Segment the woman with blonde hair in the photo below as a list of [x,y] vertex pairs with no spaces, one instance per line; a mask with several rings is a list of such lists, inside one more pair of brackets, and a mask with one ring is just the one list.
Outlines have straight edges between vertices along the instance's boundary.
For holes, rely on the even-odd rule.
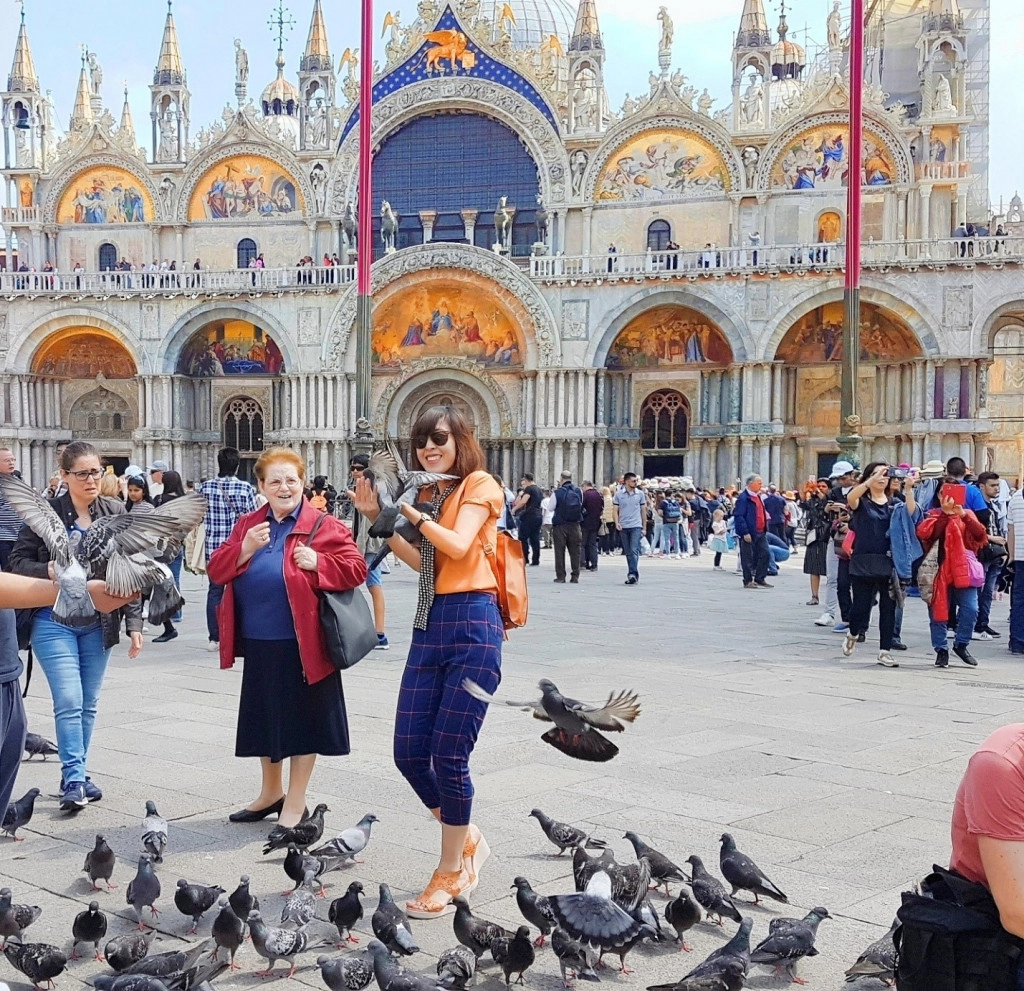
[[[313,508],[304,497],[305,465],[296,453],[286,447],[274,447],[262,453],[253,470],[268,504],[240,517],[226,542],[211,555],[208,565],[209,580],[225,587],[219,611],[221,668],[230,668],[238,655],[244,657],[235,756],[261,758],[261,792],[248,806],[228,817],[233,822],[257,822],[276,812],[280,824],[293,827],[306,811],[306,790],[318,755],[337,756],[350,753],[346,711],[340,675],[328,657],[318,614],[318,592],[353,590],[366,580],[366,564],[346,526]],[[290,761],[287,791],[283,782],[283,760]]]

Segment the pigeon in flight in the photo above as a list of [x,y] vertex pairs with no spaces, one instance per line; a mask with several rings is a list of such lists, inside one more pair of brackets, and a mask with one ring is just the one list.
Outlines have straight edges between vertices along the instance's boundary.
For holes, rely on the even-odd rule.
[[[620,751],[599,730],[621,732],[640,715],[639,698],[634,692],[610,693],[606,702],[600,705],[590,705],[562,695],[555,684],[546,678],[539,682],[541,698],[522,702],[505,701],[505,705],[533,713],[535,719],[555,723],[554,727],[542,735],[542,740],[571,757],[582,760],[600,762],[611,760]],[[466,678],[461,685],[474,698],[489,703],[500,702],[471,679]]]
[[651,877],[659,887],[664,886],[666,897],[670,897],[669,881],[676,881],[689,883],[689,879],[681,869],[666,856],[641,840],[635,832],[627,831],[623,837],[631,842],[638,860],[644,858],[649,862]]
[[34,756],[42,756],[44,763],[49,755],[58,755],[57,745],[41,735],[33,733],[26,733],[25,746],[26,760],[30,760]]
[[44,543],[54,564],[59,591],[52,611],[55,621],[71,627],[84,627],[95,622],[96,612],[86,585],[90,578],[104,578],[108,593],[118,596],[129,596],[161,584],[172,577],[168,568],[154,559],[172,550],[175,556],[186,535],[202,522],[206,511],[206,500],[200,493],[193,493],[170,501],[148,513],[129,513],[97,517],[83,535],[77,529],[71,534],[45,498],[17,476],[4,474],[0,479],[0,494]]
[[545,835],[558,849],[559,856],[567,850],[580,845],[590,849],[601,849],[605,847],[604,841],[593,839],[581,829],[566,823],[555,820],[545,814],[542,810],[536,808],[531,811],[530,816],[537,819]]
[[86,853],[83,871],[89,875],[93,891],[103,890],[96,884],[100,880],[105,881],[107,890],[116,886],[110,883],[115,864],[115,856],[102,834],[96,834],[94,849]]
[[104,958],[99,949],[99,944],[106,934],[107,928],[107,919],[104,913],[100,911],[98,902],[94,901],[89,904],[88,909],[81,912],[75,917],[72,928],[73,942],[71,960],[79,959],[76,950],[79,943],[92,943],[94,948],[95,961],[103,962]]
[[896,959],[893,935],[900,922],[895,919],[887,933],[867,947],[860,955],[857,960],[845,973],[846,982],[853,982],[863,977],[877,979],[889,986],[894,985]]
[[572,937],[601,951],[619,951],[622,946],[632,946],[632,940],[645,930],[647,935],[654,935],[654,931],[630,915],[612,900],[612,879],[607,873],[600,871],[592,876],[585,892],[579,893],[547,896],[548,902],[560,926]]
[[[777,975],[784,969],[793,983],[803,984],[807,982],[796,976],[794,968],[798,962],[806,956],[815,956],[818,952],[814,945],[818,926],[822,920],[832,918],[824,907],[815,907],[801,920],[786,920],[787,924],[779,925],[751,952],[751,962],[774,967]],[[781,920],[772,920],[777,923]]]
[[351,860],[356,863],[362,863],[356,857],[368,846],[372,824],[379,821],[376,815],[369,813],[362,818],[356,825],[342,831],[338,836],[310,852],[312,856],[341,857]]
[[716,924],[723,925],[722,918],[727,917],[742,924],[742,917],[731,898],[726,892],[721,882],[707,871],[700,857],[692,854],[687,861],[692,866],[692,889],[696,900],[707,912],[709,917],[714,916]]
[[601,982],[595,970],[598,962],[596,955],[578,941],[573,939],[562,927],[556,927],[551,934],[551,947],[559,962],[564,987],[569,988],[571,984],[567,977],[567,972],[571,972],[574,978],[594,982]]
[[303,819],[293,827],[275,826],[268,836],[268,840],[263,849],[263,854],[266,855],[275,850],[286,848],[293,844],[301,850],[306,850],[321,838],[324,828],[324,813],[331,811],[325,803],[319,803],[308,817]]
[[9,835],[16,841],[20,841],[24,838],[17,836],[17,830],[28,824],[34,813],[34,803],[41,790],[37,788],[32,788],[21,798],[9,804],[0,823],[0,829]]
[[758,895],[762,895],[782,903],[788,903],[788,898],[760,869],[753,860],[739,851],[731,834],[725,833],[721,835],[720,868],[724,877],[732,886],[733,897],[740,890],[750,891],[754,896],[754,904],[759,903]]
[[358,954],[331,956],[322,955],[318,957],[315,965],[320,971],[325,985],[332,991],[361,991],[369,985],[374,977],[373,956],[367,949]]
[[395,903],[389,886],[382,882],[379,886],[379,903],[371,918],[372,929],[376,937],[390,952],[400,956],[411,956],[420,949],[416,943],[406,913]]
[[147,800],[145,806],[145,815],[142,825],[142,849],[143,853],[153,858],[153,862],[158,864],[163,862],[163,854],[168,841],[168,823],[158,812],[155,803],[151,800]]
[[443,951],[438,958],[436,969],[439,980],[442,985],[455,991],[466,991],[467,987],[472,981],[476,972],[477,964],[477,958],[475,952],[463,945],[459,944]]

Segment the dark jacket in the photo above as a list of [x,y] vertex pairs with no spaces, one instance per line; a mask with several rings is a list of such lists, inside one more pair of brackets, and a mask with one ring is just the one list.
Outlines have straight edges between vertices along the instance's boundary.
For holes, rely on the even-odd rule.
[[[758,515],[754,500],[761,497],[752,494],[745,488],[737,498],[733,513],[736,535],[741,538],[747,534],[755,535],[766,530],[758,528]],[[767,524],[767,512],[764,518]]]
[[775,524],[779,524],[784,522],[786,506],[786,501],[784,497],[774,493],[770,493],[763,500],[764,507],[768,515],[768,522]]
[[[34,578],[47,578],[50,555],[45,543],[29,526],[23,526],[10,556],[10,570],[14,573]],[[143,627],[141,599],[137,599],[115,612],[99,615],[103,636],[104,649],[109,649],[119,642],[120,619],[123,612],[128,633],[142,632]],[[90,517],[94,519],[104,516],[125,514],[125,505],[117,498],[98,496],[90,507]],[[68,492],[47,501],[68,529],[72,527],[78,515]],[[90,578],[105,578],[105,572],[98,574],[90,574]]]
[[596,531],[600,529],[604,507],[604,497],[597,488],[589,488],[582,491],[584,514],[582,525],[584,531]]
[[567,480],[554,491],[555,504],[552,522],[553,525],[561,525],[567,523],[575,523],[580,526],[581,520],[567,520],[563,518],[564,508],[563,510],[565,496],[568,491],[572,490],[576,492],[582,500],[582,494],[578,488],[573,484],[571,480]]

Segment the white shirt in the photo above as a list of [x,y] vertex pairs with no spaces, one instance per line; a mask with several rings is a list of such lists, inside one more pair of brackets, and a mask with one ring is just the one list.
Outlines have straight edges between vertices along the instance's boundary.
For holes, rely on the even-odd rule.
[[542,525],[552,525],[555,506],[555,497],[553,493],[545,498],[541,501],[542,514]]
[[1024,492],[1018,491],[1010,498],[1007,514],[1007,523],[1014,527],[1014,546],[1010,549],[1013,561],[1024,561]]

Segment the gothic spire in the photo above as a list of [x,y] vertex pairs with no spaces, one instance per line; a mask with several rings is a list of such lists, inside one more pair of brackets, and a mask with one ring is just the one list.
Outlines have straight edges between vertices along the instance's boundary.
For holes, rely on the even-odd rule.
[[185,76],[172,9],[172,0],[168,0],[168,7],[159,57],[154,73],[154,85],[180,85],[184,83]]
[[332,62],[322,8],[321,0],[314,0],[314,5],[306,47],[300,63],[300,71],[307,72],[315,72],[331,68]]
[[127,134],[131,135],[133,146],[135,141],[135,130],[130,108],[127,85],[125,85],[124,92],[124,101],[120,123],[120,131]]
[[768,47],[771,43],[771,37],[762,0],[744,0],[739,30],[736,37],[735,45],[736,49]]
[[14,56],[11,70],[8,80],[7,88],[9,92],[28,93],[28,92],[39,93],[39,86],[26,28],[24,6],[22,6],[20,27],[17,37]]
[[87,61],[87,54],[83,51],[81,68],[74,106],[69,129],[73,131],[82,129],[93,123],[92,98],[92,90]]
[[604,49],[597,13],[596,0],[579,0],[579,4],[574,28],[569,48],[570,52],[603,51]]

